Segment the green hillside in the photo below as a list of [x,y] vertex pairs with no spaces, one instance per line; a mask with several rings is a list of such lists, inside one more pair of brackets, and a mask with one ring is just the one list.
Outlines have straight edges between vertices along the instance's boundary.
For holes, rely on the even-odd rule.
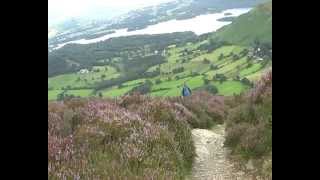
[[[152,96],[179,96],[181,92],[181,85],[185,82],[194,90],[198,89],[203,86],[212,86],[216,88],[219,95],[228,95],[239,94],[251,86],[243,79],[248,79],[253,82],[261,73],[266,67],[270,67],[271,63],[270,59],[260,60],[256,58],[250,58],[248,48],[244,46],[232,45],[223,45],[210,52],[206,50],[198,50],[208,42],[189,43],[182,47],[171,46],[167,48],[167,53],[164,58],[166,62],[152,66],[145,72],[156,75],[151,77],[142,76],[133,80],[129,80],[122,82],[117,82],[123,74],[123,72],[119,72],[110,66],[96,66],[87,74],[71,73],[55,76],[48,79],[49,93],[49,99],[52,100],[65,90],[66,94],[84,97],[101,94],[105,97],[114,97],[123,95],[135,88],[141,86],[147,81],[151,82],[150,90],[147,92]],[[117,84],[96,90],[95,85],[103,83],[108,83],[113,79]],[[225,76],[223,80],[215,79],[219,75]],[[100,71],[95,71],[95,69],[100,69]],[[105,78],[101,77],[105,74]]]
[[255,40],[259,40],[261,42],[268,43],[272,43],[272,1],[271,1],[258,6],[248,13],[240,16],[229,25],[224,27],[219,30],[214,34],[214,38],[223,40],[229,42],[233,44],[247,45],[251,45]]
[[[62,59],[66,62],[77,64],[72,71],[61,69],[57,66],[50,67],[53,73],[48,78],[48,100],[55,100],[59,94],[79,96],[83,97],[90,96],[117,97],[136,91],[153,96],[179,96],[181,92],[181,86],[185,81],[192,90],[205,89],[215,94],[228,96],[241,93],[249,89],[265,70],[272,66],[272,0],[253,9],[248,13],[236,18],[233,23],[219,30],[208,37],[196,36],[190,32],[159,35],[145,35],[129,37],[115,38],[102,42],[85,45],[74,45],[65,47],[49,55],[49,62],[56,63]],[[81,68],[87,69],[88,73],[78,73]],[[185,37],[189,34],[190,38]]]

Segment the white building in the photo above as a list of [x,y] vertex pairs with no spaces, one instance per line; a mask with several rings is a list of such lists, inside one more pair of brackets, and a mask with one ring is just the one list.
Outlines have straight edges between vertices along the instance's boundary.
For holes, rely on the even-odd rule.
[[82,74],[86,74],[90,72],[89,71],[88,69],[81,69],[78,73]]

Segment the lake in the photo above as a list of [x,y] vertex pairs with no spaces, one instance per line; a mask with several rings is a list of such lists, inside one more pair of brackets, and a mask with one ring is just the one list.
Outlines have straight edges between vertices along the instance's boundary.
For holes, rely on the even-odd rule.
[[92,39],[82,39],[74,41],[67,42],[59,45],[56,49],[63,47],[64,45],[73,43],[78,44],[88,44],[106,40],[113,37],[129,36],[133,35],[154,34],[158,34],[178,32],[191,31],[198,35],[199,35],[215,31],[220,28],[231,23],[230,21],[218,21],[218,19],[225,17],[235,17],[248,12],[253,8],[237,8],[235,9],[230,9],[222,11],[223,12],[201,15],[197,16],[193,18],[182,20],[172,20],[163,22],[153,25],[151,25],[143,29],[128,32],[127,29],[116,29],[114,33],[105,35],[104,36]]

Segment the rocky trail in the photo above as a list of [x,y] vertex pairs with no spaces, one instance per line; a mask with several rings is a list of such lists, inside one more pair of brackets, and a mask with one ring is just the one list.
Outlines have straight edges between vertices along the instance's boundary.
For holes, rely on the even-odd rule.
[[225,129],[223,125],[217,125],[214,129],[210,130],[202,129],[193,129],[192,134],[195,144],[197,156],[195,162],[190,179],[199,180],[248,180],[252,179],[245,175],[244,171],[239,171],[235,170],[234,165],[227,159],[227,155],[228,151],[223,145],[225,139],[224,135]]

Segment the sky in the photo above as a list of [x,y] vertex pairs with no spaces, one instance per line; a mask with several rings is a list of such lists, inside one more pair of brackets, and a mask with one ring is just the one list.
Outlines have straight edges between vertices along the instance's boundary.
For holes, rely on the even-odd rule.
[[159,3],[173,1],[171,0],[48,0],[48,17],[49,25],[52,24],[57,23],[72,17],[87,17],[94,16],[96,17],[100,15],[98,14],[110,16],[118,15],[124,12],[138,8],[159,4]]

